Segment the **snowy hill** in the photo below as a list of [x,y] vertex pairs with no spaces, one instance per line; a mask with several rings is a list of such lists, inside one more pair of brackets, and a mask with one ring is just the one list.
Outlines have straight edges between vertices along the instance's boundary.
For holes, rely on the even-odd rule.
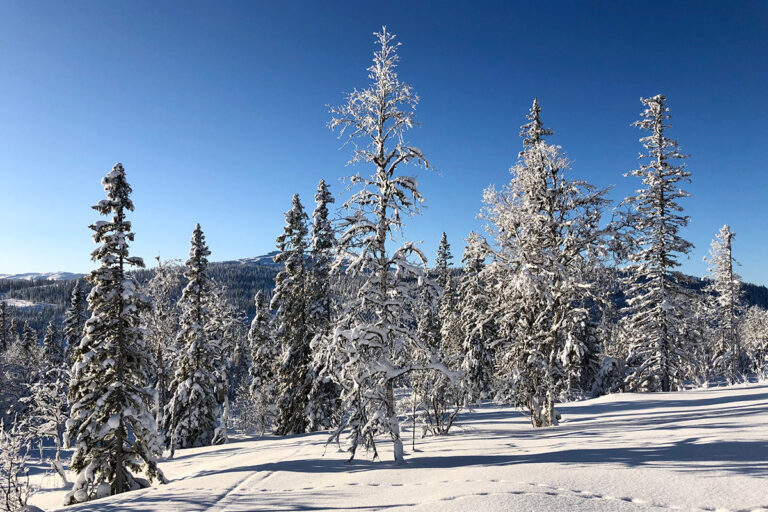
[[231,264],[252,265],[275,266],[282,266],[282,264],[275,263],[273,258],[280,252],[277,251],[273,251],[263,255],[259,256],[227,261],[213,263],[216,264]]
[[[685,510],[768,510],[768,427],[768,383],[661,394],[617,394],[562,406],[563,422],[559,427],[531,430],[525,415],[509,407],[487,406],[466,414],[449,437],[417,439],[415,453],[410,448],[410,432],[406,433],[408,465],[401,467],[391,465],[391,445],[382,437],[378,447],[385,462],[358,461],[345,465],[346,455],[330,445],[324,454],[325,434],[239,439],[227,445],[178,451],[174,460],[160,463],[170,483],[65,509],[69,511],[143,511],[166,510],[214,511],[295,510],[400,510],[481,511],[535,510],[644,511],[670,509]],[[36,496],[33,503],[48,508],[60,505],[65,490],[52,490],[54,476],[39,480],[45,490]]]
[[0,279],[17,280],[50,280],[59,281],[77,279],[84,276],[85,274],[66,272],[50,272],[46,273],[33,273],[11,274],[0,274]]

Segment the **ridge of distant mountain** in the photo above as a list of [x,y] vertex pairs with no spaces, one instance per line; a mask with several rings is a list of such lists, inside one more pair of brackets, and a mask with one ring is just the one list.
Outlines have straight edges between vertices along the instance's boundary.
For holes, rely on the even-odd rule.
[[283,264],[278,264],[274,262],[274,258],[280,251],[273,251],[264,255],[253,257],[245,258],[234,260],[215,262],[217,264],[231,264],[252,265],[275,266],[280,266]]
[[0,279],[15,280],[24,280],[33,281],[42,280],[63,281],[77,279],[86,275],[84,274],[59,271],[61,272],[57,272],[35,273],[35,272],[15,274],[0,274]]

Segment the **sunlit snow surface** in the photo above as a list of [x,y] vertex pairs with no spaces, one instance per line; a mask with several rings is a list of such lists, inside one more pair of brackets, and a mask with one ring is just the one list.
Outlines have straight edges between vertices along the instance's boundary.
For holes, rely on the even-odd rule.
[[[460,424],[449,437],[417,439],[416,452],[411,451],[410,431],[405,434],[408,464],[403,467],[361,459],[348,466],[334,444],[324,452],[325,434],[240,439],[222,446],[177,451],[175,459],[160,464],[171,483],[65,509],[70,511],[95,510],[145,511],[166,510],[223,511],[287,510],[448,510],[480,512],[518,510],[572,510],[631,511],[668,509],[691,510],[768,510],[768,383],[660,394],[619,394],[562,406],[563,422],[560,427],[532,430],[523,414],[508,407],[486,406],[464,415]],[[49,510],[60,505],[64,490],[43,490],[32,501]],[[391,445],[382,437],[378,447],[386,462],[391,456]],[[43,487],[54,485],[54,477],[48,476],[41,482]]]

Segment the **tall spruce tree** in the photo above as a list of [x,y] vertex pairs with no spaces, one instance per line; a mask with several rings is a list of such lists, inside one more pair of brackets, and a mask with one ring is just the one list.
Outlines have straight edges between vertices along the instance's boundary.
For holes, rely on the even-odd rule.
[[217,425],[217,413],[219,404],[216,394],[216,365],[217,353],[216,340],[211,339],[210,325],[212,313],[209,300],[212,284],[208,272],[208,257],[210,253],[201,227],[198,223],[193,232],[189,254],[184,275],[188,281],[177,306],[181,312],[179,330],[176,341],[178,352],[174,362],[175,370],[169,389],[170,398],[165,408],[164,427],[166,442],[173,454],[176,448],[185,448],[211,445],[213,441]]
[[272,334],[269,310],[263,293],[260,289],[256,294],[254,299],[256,312],[248,332],[249,348],[251,364],[249,368],[250,380],[249,390],[252,407],[252,419],[253,427],[263,434],[272,427],[277,416],[277,387],[276,383],[277,369],[280,353]]
[[70,300],[70,305],[66,312],[64,321],[63,338],[65,354],[67,365],[71,367],[72,361],[77,358],[77,349],[83,336],[83,330],[87,317],[87,307],[85,295],[81,280],[79,278],[75,283]]
[[[335,233],[329,218],[328,205],[335,202],[324,180],[320,180],[315,197],[316,205],[313,215],[311,246],[306,286],[307,292],[307,320],[309,328],[308,334],[312,351],[317,352],[322,350],[321,344],[328,339],[332,328],[333,310],[331,279],[331,262],[335,245]],[[308,424],[309,430],[327,429],[338,423],[340,389],[329,374],[334,370],[321,363],[321,359],[311,358],[309,374],[312,382],[307,407]]]
[[467,239],[467,243],[462,258],[464,269],[459,281],[458,295],[461,299],[458,308],[458,321],[462,339],[462,347],[464,354],[461,368],[465,375],[466,400],[473,403],[492,395],[495,355],[491,345],[495,338],[495,324],[489,310],[490,299],[489,292],[489,283],[484,281],[485,273],[483,272],[488,251],[485,239],[475,232],[471,232]]
[[624,232],[629,242],[627,287],[628,303],[621,323],[625,341],[628,348],[626,385],[632,390],[669,391],[678,387],[687,375],[692,342],[691,311],[688,294],[679,281],[679,276],[674,270],[679,264],[678,258],[688,253],[694,246],[680,235],[680,230],[688,224],[690,217],[683,215],[679,200],[690,195],[680,187],[682,182],[690,182],[690,173],[682,162],[688,156],[681,153],[677,141],[666,136],[670,117],[666,99],[662,94],[649,98],[640,98],[645,108],[635,125],[650,134],[639,139],[646,151],[640,155],[641,166],[627,174],[641,179],[643,187],[632,196],[626,198],[622,204],[629,207],[623,216]]
[[73,364],[71,379],[77,384],[77,394],[70,394],[71,417],[67,424],[67,435],[75,449],[70,468],[78,475],[75,484],[64,500],[69,504],[149,486],[147,481],[134,475],[135,471],[142,470],[149,479],[165,480],[155,460],[162,450],[154,419],[149,411],[153,401],[150,383],[153,360],[145,345],[139,315],[149,304],[147,298],[138,292],[137,281],[126,271],[131,267],[143,268],[143,259],[129,255],[129,243],[135,238],[125,214],[135,209],[130,197],[132,189],[126,180],[124,167],[119,163],[101,180],[108,197],[92,208],[111,219],[98,221],[89,227],[94,231],[93,240],[98,246],[90,256],[101,264],[88,277],[93,286],[88,298],[92,313],[85,325],[83,339],[79,346],[80,354]]
[[278,253],[274,258],[275,263],[283,263],[283,270],[276,276],[274,294],[271,301],[270,307],[275,310],[276,339],[280,346],[282,354],[278,372],[278,403],[279,415],[276,428],[276,434],[283,435],[306,432],[309,426],[306,412],[311,385],[309,366],[311,354],[307,314],[308,312],[306,283],[307,277],[305,255],[307,247],[307,217],[297,193],[292,200],[292,208],[285,213],[286,222],[283,233],[277,238]]
[[710,257],[708,258],[711,281],[706,290],[711,298],[707,313],[708,319],[714,329],[708,352],[710,361],[708,365],[717,376],[726,377],[730,382],[746,370],[745,365],[742,359],[743,350],[740,344],[737,321],[744,309],[743,292],[739,275],[734,270],[735,260],[733,256],[732,242],[735,236],[729,225],[724,225],[720,230],[711,244]]
[[[349,93],[346,104],[331,110],[333,117],[329,125],[356,147],[349,164],[362,163],[372,167],[369,177],[358,174],[350,177],[351,187],[357,189],[343,205],[347,213],[342,222],[343,233],[338,241],[341,258],[336,262],[358,286],[356,297],[340,315],[331,340],[326,344],[325,353],[335,361],[346,418],[336,433],[349,426],[351,460],[360,444],[372,449],[376,458],[374,436],[378,433],[389,434],[393,442],[395,462],[405,462],[394,388],[396,383],[413,370],[439,367],[454,375],[435,358],[423,357],[431,363],[417,363],[416,352],[429,350],[420,344],[414,328],[414,302],[418,297],[417,284],[425,278],[424,269],[426,258],[414,244],[406,241],[393,252],[387,241],[402,236],[404,216],[419,213],[423,200],[415,178],[400,173],[401,166],[409,163],[429,167],[422,151],[405,141],[405,134],[415,123],[414,107],[419,100],[413,89],[399,80],[396,71],[398,59],[394,37],[384,28],[376,36],[378,47],[368,71],[372,82],[368,88]],[[418,267],[408,260],[412,256],[423,264]],[[358,138],[366,145],[356,145]]]

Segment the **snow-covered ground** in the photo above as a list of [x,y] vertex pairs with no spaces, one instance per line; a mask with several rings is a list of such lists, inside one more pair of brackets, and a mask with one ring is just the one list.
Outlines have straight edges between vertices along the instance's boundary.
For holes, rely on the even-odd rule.
[[[400,467],[391,465],[391,444],[382,439],[378,446],[385,462],[370,462],[363,457],[349,466],[334,444],[324,453],[325,434],[241,439],[222,446],[177,451],[176,459],[160,464],[171,483],[65,509],[70,511],[97,510],[143,511],[168,510],[221,511],[292,510],[391,510],[406,509],[452,511],[564,510],[635,511],[667,509],[692,510],[768,510],[768,383],[660,394],[618,394],[562,406],[563,421],[559,427],[533,430],[520,412],[506,407],[486,406],[464,415],[458,428],[449,437],[418,439],[413,453],[408,432],[408,465]],[[32,502],[49,510],[60,505],[65,490],[42,490]],[[44,488],[54,483],[50,475],[41,481]]]
[[12,298],[2,299],[0,294],[0,301],[4,302],[8,306],[19,308],[29,308],[52,307],[56,307],[52,304],[42,303],[35,303],[24,299],[20,299]]

